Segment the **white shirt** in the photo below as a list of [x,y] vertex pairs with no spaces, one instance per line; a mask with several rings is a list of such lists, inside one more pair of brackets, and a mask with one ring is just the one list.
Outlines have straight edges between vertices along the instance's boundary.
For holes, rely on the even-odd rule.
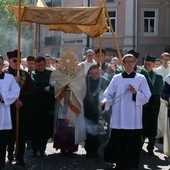
[[163,79],[170,73],[170,68],[168,67],[166,68],[162,65],[160,66],[159,67],[154,69],[154,71],[158,74],[162,75]]
[[[105,107],[107,111],[110,106],[112,107],[112,112],[110,124],[110,128],[119,129],[142,129],[142,106],[149,101],[151,94],[149,87],[146,80],[144,76],[138,73],[137,72],[134,78],[123,78],[121,73],[116,75],[112,78],[111,82],[105,91],[103,95],[103,101],[107,101]],[[132,101],[132,94],[128,89],[130,84],[131,85],[136,89],[136,101]]]
[[0,79],[0,93],[2,96],[4,103],[0,102],[0,130],[7,130],[12,129],[11,116],[10,110],[10,106],[18,97],[20,92],[20,88],[17,83],[15,79],[12,74],[5,73],[4,78],[5,79]]
[[84,61],[84,73],[86,77],[87,75],[87,73],[90,67],[91,66],[95,64],[96,66],[97,62],[93,59],[93,61],[91,62],[87,62],[87,60]]
[[47,65],[46,70],[54,71],[56,69],[52,66],[48,66]]
[[170,74],[168,74],[164,79],[164,81],[168,83],[170,86]]

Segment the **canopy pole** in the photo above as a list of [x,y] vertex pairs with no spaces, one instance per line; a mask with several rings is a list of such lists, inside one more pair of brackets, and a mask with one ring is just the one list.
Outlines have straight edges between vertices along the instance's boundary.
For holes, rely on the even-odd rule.
[[122,58],[118,44],[115,37],[113,28],[111,22],[108,12],[106,6],[106,5],[104,2],[105,14],[106,14],[110,29],[111,29],[112,35],[113,40],[116,47],[117,53],[118,53],[118,57],[120,61],[120,62],[122,66]]
[[37,53],[38,49],[37,51],[38,47],[38,34],[39,28],[37,22],[35,25],[34,39],[34,57],[37,57]]
[[102,50],[102,35],[100,35],[99,38],[99,62],[100,70],[100,74],[102,74],[102,64],[101,60]]
[[[17,61],[17,76],[20,76],[20,63],[21,57],[20,53],[21,49],[20,51],[21,47],[21,6],[22,0],[19,0],[18,3],[19,3],[18,18],[18,46]],[[16,111],[16,155],[18,152],[18,146],[19,130],[19,109],[17,106]],[[19,100],[18,98],[17,100]]]

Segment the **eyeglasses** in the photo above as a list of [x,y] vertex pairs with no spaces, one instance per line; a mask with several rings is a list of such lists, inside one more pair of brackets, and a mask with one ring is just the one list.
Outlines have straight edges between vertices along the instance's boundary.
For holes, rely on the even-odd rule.
[[128,63],[132,64],[136,62],[134,61],[126,60],[128,61],[124,61],[124,63]]
[[[17,63],[18,60],[17,59],[13,59],[12,61],[13,63]],[[21,62],[21,60],[18,61]]]
[[17,60],[15,59],[13,59],[13,63],[17,63]]

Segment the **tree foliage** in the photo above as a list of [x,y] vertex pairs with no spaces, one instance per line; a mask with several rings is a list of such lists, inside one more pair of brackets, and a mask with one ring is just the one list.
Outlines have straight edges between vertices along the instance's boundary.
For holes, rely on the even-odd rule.
[[6,52],[9,51],[13,50],[17,48],[17,34],[18,30],[17,26],[17,22],[13,15],[11,11],[8,10],[7,6],[10,5],[18,5],[18,1],[16,0],[0,0],[0,41],[0,54],[1,54],[5,57]]

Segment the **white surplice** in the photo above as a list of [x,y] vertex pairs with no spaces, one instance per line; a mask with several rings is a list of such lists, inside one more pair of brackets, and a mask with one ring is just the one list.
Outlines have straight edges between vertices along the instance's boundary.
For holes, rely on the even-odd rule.
[[82,67],[83,65],[84,71],[85,76],[87,76],[89,68],[93,65],[97,65],[97,63],[93,58],[92,62],[88,62],[87,60],[84,61],[79,63],[78,65]]
[[18,97],[20,92],[20,88],[17,83],[15,79],[12,74],[5,73],[4,78],[5,79],[0,79],[0,93],[2,96],[4,102],[0,102],[0,130],[7,130],[12,129],[11,115],[10,110],[10,105],[14,102],[15,102]]
[[169,66],[166,68],[162,65],[158,67],[153,70],[158,74],[160,74],[163,78],[164,79],[170,72],[170,67]]
[[[145,78],[143,75],[136,73],[135,77],[133,78],[124,78],[122,77],[122,73],[121,73],[119,74],[118,74],[113,77],[111,82],[105,91],[103,95],[103,101],[107,101],[106,102],[105,108],[107,111],[110,106],[112,107],[112,112],[110,124],[110,128],[121,129],[142,129],[142,106],[149,101],[151,94],[149,87]],[[129,90],[129,85],[133,86],[136,90],[136,101],[132,100],[132,94]]]
[[[160,113],[158,119],[159,117],[158,128],[159,128],[158,130],[158,134],[159,136],[160,132],[163,132],[160,134],[163,134],[163,153],[169,156],[170,156],[170,124],[168,116],[167,101],[166,101],[162,99],[161,102],[162,100],[161,107],[162,105],[161,110],[162,112]],[[170,86],[170,74],[169,74],[164,78],[165,82],[167,82]],[[159,130],[161,129],[162,131]],[[163,119],[160,119],[161,118]]]
[[[158,123],[157,138],[161,138],[162,137],[164,138],[163,143],[163,153],[169,156],[170,156],[170,136],[169,123],[170,123],[167,115],[168,109],[167,111],[166,101],[161,98],[161,102],[160,109],[158,117]],[[166,69],[163,65],[153,70],[156,72],[156,73],[162,75],[162,76],[165,82],[166,80],[167,82],[167,78],[166,78],[170,73],[170,69],[169,65]]]

